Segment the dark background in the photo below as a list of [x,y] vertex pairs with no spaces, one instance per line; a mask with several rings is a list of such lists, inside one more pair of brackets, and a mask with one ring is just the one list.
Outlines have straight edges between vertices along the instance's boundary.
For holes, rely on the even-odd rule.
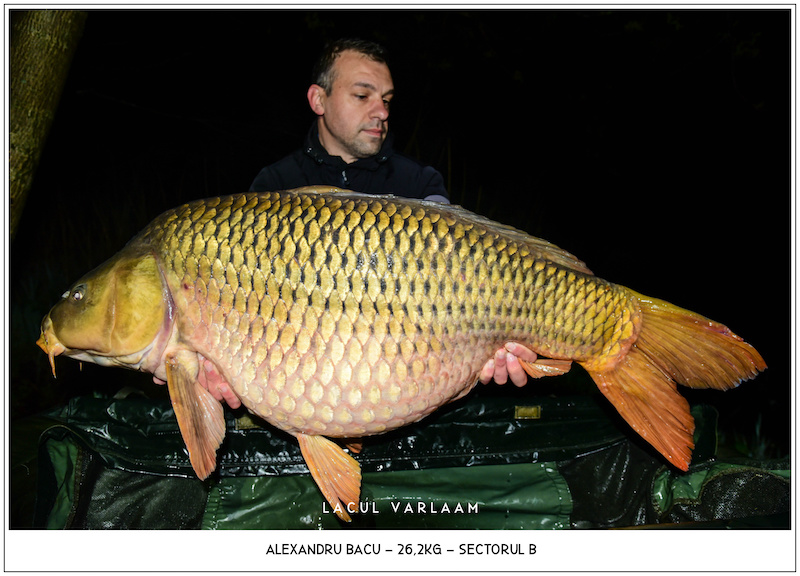
[[[10,412],[15,419],[59,405],[75,394],[112,393],[125,384],[159,393],[147,375],[86,365],[58,358],[58,380],[53,380],[46,357],[35,345],[40,320],[69,284],[108,257],[160,212],[190,199],[245,191],[260,168],[298,148],[313,118],[305,98],[313,60],[325,41],[350,34],[380,41],[389,48],[396,93],[390,122],[398,149],[442,171],[453,202],[549,240],[579,256],[598,276],[691,309],[726,324],[761,351],[770,369],[755,380],[727,393],[681,390],[693,402],[713,403],[721,412],[723,441],[742,454],[761,457],[784,456],[790,449],[791,379],[791,91],[791,12],[786,11],[409,11],[91,11],[18,233],[10,248]],[[538,382],[520,393],[542,393]]]

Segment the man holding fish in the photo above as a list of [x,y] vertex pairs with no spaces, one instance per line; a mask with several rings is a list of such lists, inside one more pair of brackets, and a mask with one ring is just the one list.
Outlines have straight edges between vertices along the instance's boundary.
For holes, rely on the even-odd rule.
[[[387,64],[349,48],[328,58],[308,92],[309,105],[319,118],[308,147],[261,172],[252,188],[280,190],[202,199],[162,213],[110,260],[78,280],[43,319],[38,344],[49,357],[55,375],[55,356],[146,371],[166,384],[193,469],[201,480],[214,472],[226,425],[220,400],[235,408],[242,404],[273,426],[295,436],[309,470],[326,500],[342,520],[349,521],[345,508],[359,505],[361,486],[360,464],[331,437],[358,452],[361,438],[384,433],[418,421],[444,405],[465,395],[480,381],[524,383],[524,377],[564,374],[574,361],[582,366],[627,423],[679,470],[688,470],[693,447],[694,420],[676,385],[725,391],[767,368],[758,352],[725,326],[687,310],[595,277],[580,260],[550,243],[458,207],[429,200],[447,200],[439,173],[393,153],[387,139],[388,106],[394,91]],[[423,200],[369,194],[404,191]],[[520,341],[548,358],[511,346],[508,341]],[[353,185],[359,192],[337,190],[342,184]]]
[[[360,192],[376,194],[393,194],[439,202],[449,202],[442,175],[432,167],[423,165],[394,151],[388,129],[389,107],[395,91],[384,48],[378,44],[357,39],[341,39],[326,46],[314,67],[312,75],[313,81],[307,92],[308,103],[317,118],[306,137],[304,146],[281,160],[261,170],[250,187],[251,191],[283,190],[318,184],[338,186]],[[504,384],[509,380],[521,387],[527,383],[527,375],[518,359],[533,363],[537,358],[536,354],[518,343],[508,342],[484,366],[479,379],[484,385],[493,380],[498,384]],[[221,393],[212,392],[218,400],[223,398],[235,408],[240,401],[223,382]]]

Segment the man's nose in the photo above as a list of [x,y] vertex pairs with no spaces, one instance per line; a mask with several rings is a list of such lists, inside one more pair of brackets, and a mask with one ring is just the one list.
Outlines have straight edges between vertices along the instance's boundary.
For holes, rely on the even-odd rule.
[[371,112],[371,117],[378,118],[383,121],[387,120],[389,116],[389,111],[387,106],[385,102],[380,98],[378,101],[374,103]]

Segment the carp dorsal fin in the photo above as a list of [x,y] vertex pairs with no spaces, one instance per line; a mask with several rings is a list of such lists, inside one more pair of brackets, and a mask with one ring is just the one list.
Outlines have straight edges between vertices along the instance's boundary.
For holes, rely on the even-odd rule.
[[296,434],[302,454],[312,476],[325,498],[340,519],[348,522],[352,521],[346,510],[357,510],[360,496],[361,473],[359,463],[336,444],[324,436]]
[[181,433],[187,448],[192,466],[198,477],[203,481],[216,467],[216,452],[225,435],[225,424],[223,406],[197,381],[198,365],[196,354],[187,352],[179,352],[168,355],[166,363],[167,383],[171,400]]
[[338,193],[354,193],[352,190],[325,185],[311,185],[292,189],[285,192],[298,193],[329,194]]
[[563,266],[582,273],[594,275],[585,263],[567,251],[546,240],[533,236],[524,231],[511,226],[494,221],[484,216],[472,212],[458,205],[441,204],[423,201],[416,202],[422,202],[428,207],[450,216],[470,223],[496,233],[514,242],[527,247],[535,257],[548,260],[558,265]]
[[545,240],[533,236],[523,231],[508,225],[502,224],[468,210],[459,205],[402,197],[390,194],[368,194],[337,187],[316,185],[303,187],[285,191],[291,193],[335,194],[342,199],[349,198],[363,200],[380,200],[401,203],[450,216],[456,219],[481,227],[505,237],[519,244],[525,245],[535,257],[548,260],[558,265],[563,266],[582,273],[594,275],[585,263],[567,251]]

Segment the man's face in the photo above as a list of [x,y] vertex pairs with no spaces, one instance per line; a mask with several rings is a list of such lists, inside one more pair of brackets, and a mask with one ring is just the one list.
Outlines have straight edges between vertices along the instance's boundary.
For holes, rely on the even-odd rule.
[[330,95],[315,84],[309,88],[308,97],[312,109],[321,116],[319,126],[320,142],[330,155],[339,156],[348,163],[377,154],[387,134],[388,128],[389,104],[394,92],[393,82],[388,67],[353,51],[343,51],[334,62],[334,79]]

